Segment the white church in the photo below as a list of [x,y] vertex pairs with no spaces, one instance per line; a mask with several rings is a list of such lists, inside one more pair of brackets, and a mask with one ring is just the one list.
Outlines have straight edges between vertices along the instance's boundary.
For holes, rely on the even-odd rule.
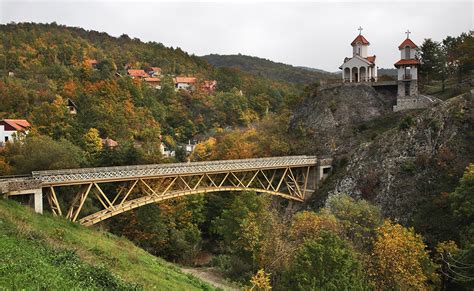
[[339,67],[342,71],[342,78],[343,82],[373,82],[377,81],[377,67],[375,63],[376,55],[368,56],[368,47],[370,44],[368,40],[361,34],[363,28],[359,27],[359,35],[352,41],[351,45],[353,48],[353,53],[352,57],[346,57],[343,64]]

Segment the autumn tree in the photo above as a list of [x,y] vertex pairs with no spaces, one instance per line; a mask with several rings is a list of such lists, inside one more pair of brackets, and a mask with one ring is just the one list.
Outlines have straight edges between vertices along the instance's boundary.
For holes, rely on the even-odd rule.
[[255,275],[251,278],[250,283],[253,285],[249,288],[244,289],[247,291],[268,291],[272,289],[270,282],[270,275],[272,274],[266,273],[263,269],[259,269]]
[[325,209],[319,213],[307,211],[298,212],[293,219],[290,230],[290,236],[291,240],[297,244],[302,243],[306,240],[312,240],[317,239],[322,231],[329,231],[338,234],[340,230],[339,222],[334,215],[330,213]]
[[334,233],[326,231],[322,231],[317,239],[305,241],[292,261],[286,274],[286,279],[283,287],[287,289],[296,290],[361,290],[368,289],[362,271],[362,267],[355,254],[347,243]]
[[415,233],[413,228],[407,228],[389,221],[385,221],[377,230],[376,237],[374,243],[369,271],[371,277],[380,289],[394,289],[407,290],[411,289],[424,290],[438,282],[438,278],[435,272],[436,266],[429,257],[429,254],[423,241],[421,235]]
[[345,236],[360,250],[367,251],[371,249],[372,240],[375,236],[376,228],[382,224],[382,216],[379,208],[371,204],[365,200],[356,200],[347,195],[338,195],[330,197],[327,201],[327,210],[337,218]]
[[100,152],[103,148],[103,144],[99,132],[96,128],[91,128],[84,134],[83,138],[85,150],[87,152],[88,156],[90,159],[94,159]]

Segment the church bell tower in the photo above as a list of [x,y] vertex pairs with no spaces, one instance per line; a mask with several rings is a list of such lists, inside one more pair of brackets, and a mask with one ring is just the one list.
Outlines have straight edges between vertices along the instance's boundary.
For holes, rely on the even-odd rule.
[[419,60],[416,57],[416,49],[418,48],[415,44],[409,37],[410,31],[406,31],[407,37],[399,46],[400,53],[401,57],[399,61],[393,65],[398,69],[397,84],[398,82],[398,90],[397,97],[413,97],[418,95],[418,71],[420,64]]

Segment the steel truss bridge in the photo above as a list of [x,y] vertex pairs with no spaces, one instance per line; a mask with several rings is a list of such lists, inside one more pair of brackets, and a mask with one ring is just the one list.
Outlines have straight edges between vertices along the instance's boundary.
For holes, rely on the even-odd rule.
[[[226,191],[252,191],[274,195],[288,199],[303,202],[315,189],[318,182],[326,176],[331,167],[331,159],[318,159],[314,156],[289,156],[281,157],[201,162],[112,167],[91,168],[45,171],[37,171],[26,177],[13,177],[0,179],[0,191],[9,196],[34,194],[35,211],[42,213],[44,194],[53,215],[64,216],[70,220],[89,226],[129,210],[152,203],[193,194]],[[91,203],[98,210],[88,214],[84,209],[84,203]]]

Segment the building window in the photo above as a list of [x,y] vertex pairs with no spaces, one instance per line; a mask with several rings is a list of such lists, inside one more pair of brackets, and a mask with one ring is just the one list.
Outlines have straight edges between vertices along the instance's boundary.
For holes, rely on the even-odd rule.
[[8,136],[5,136],[4,141],[7,142],[8,142],[9,138]]
[[405,59],[410,59],[410,48],[411,47],[407,46],[405,48]]
[[410,96],[410,82],[406,82],[408,83],[405,83],[405,96]]

